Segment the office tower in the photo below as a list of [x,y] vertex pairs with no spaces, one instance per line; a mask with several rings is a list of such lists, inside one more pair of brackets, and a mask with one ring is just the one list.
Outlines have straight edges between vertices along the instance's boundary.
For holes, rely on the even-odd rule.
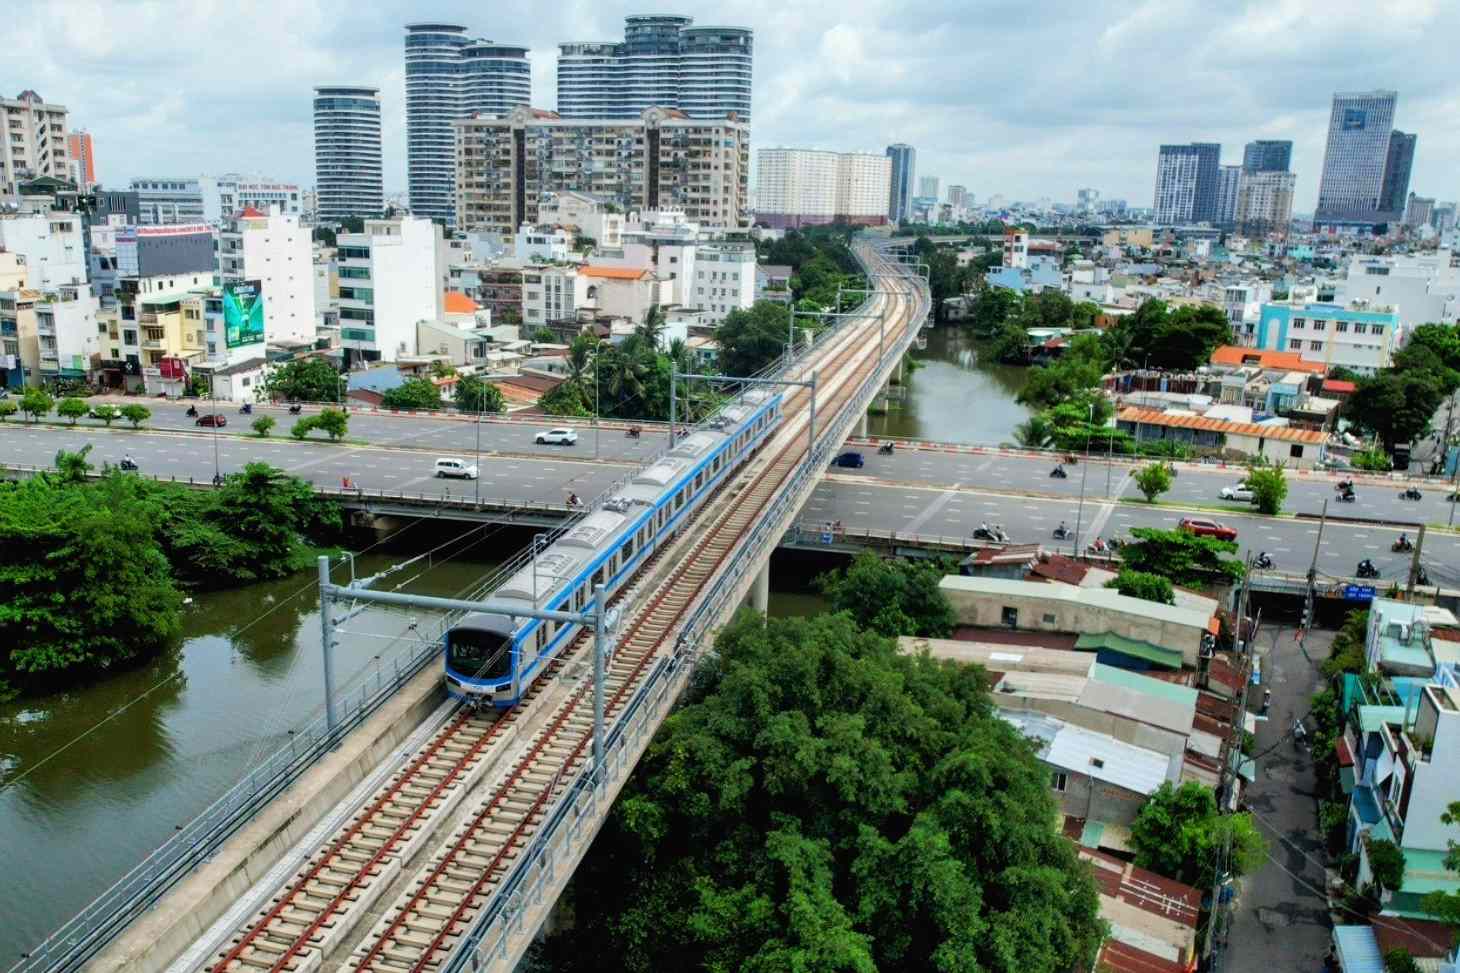
[[837,153],[828,151],[778,148],[759,149],[757,173],[758,199],[757,221],[773,228],[789,228],[838,222],[862,225],[876,225],[886,222],[882,209],[876,202],[879,193],[885,198],[890,190],[893,168],[892,158],[863,153]]
[[1385,182],[1390,160],[1397,92],[1390,90],[1377,90],[1368,92],[1338,93],[1333,98],[1315,219],[1319,223],[1370,223],[1384,220],[1384,204],[1394,200],[1385,198]]
[[469,38],[463,25],[419,23],[406,25],[405,52],[407,145],[407,177],[411,211],[417,215],[443,221],[447,226],[454,226],[454,134],[451,123],[479,113],[501,115],[531,100],[530,68],[525,47]]
[[1246,172],[1287,172],[1290,168],[1291,160],[1292,142],[1288,140],[1255,140],[1245,145],[1242,168]]
[[1397,219],[1405,210],[1417,141],[1417,135],[1404,133],[1396,130],[1391,132],[1387,151],[1379,209],[1390,219]]
[[892,161],[890,194],[888,210],[889,220],[895,223],[901,223],[910,219],[912,192],[915,169],[915,148],[902,142],[887,147],[886,154]]
[[[461,227],[512,237],[522,223],[537,223],[545,196],[568,191],[589,194],[629,211],[683,208],[687,220],[718,231],[748,229],[747,201],[749,159],[749,125],[735,120],[692,120],[678,109],[647,108],[637,120],[565,119],[552,112],[520,106],[503,117],[479,117],[456,122],[457,196]],[[878,213],[884,209],[888,191],[883,185]]]
[[636,119],[649,107],[676,108],[692,118],[722,119],[733,112],[738,121],[750,122],[753,60],[753,30],[735,27],[693,27],[692,18],[672,15],[638,15],[625,18],[624,42],[571,42],[560,44],[557,64],[558,116],[567,119]]
[[956,210],[966,209],[969,204],[969,195],[965,186],[953,184],[948,187],[948,203]]
[[1092,213],[1100,207],[1100,191],[1093,188],[1082,188],[1077,191],[1076,210],[1081,213]]
[[1235,222],[1239,191],[1243,173],[1243,167],[1238,165],[1224,165],[1219,167],[1217,201],[1212,222],[1219,225],[1228,226]]
[[1243,172],[1241,176],[1234,220],[1239,230],[1247,235],[1262,236],[1271,233],[1286,233],[1291,218],[1296,175],[1290,172],[1262,171],[1258,172]]
[[0,196],[17,194],[19,184],[40,177],[49,177],[69,180],[68,168],[69,156],[66,143],[67,109],[61,105],[45,103],[43,98],[33,90],[24,90],[13,99],[0,98],[0,117],[4,122],[7,141],[0,155]]
[[66,135],[67,152],[72,164],[79,167],[78,188],[84,191],[97,184],[92,137],[86,130],[79,130]]
[[1415,228],[1431,223],[1436,205],[1436,199],[1432,197],[1421,197],[1411,192],[1408,197],[1404,218],[1405,225]]
[[315,218],[318,222],[335,222],[354,216],[379,216],[384,212],[379,88],[363,86],[321,86],[314,89],[314,122],[317,200]]
[[203,196],[199,180],[175,178],[144,178],[131,180],[130,189],[138,194],[139,206],[139,225],[156,226],[201,223],[204,219]]
[[918,196],[936,201],[939,197],[940,184],[940,180],[938,176],[923,176],[919,178],[919,191]]
[[1201,222],[1216,222],[1220,186],[1220,145],[1211,142],[1173,145],[1162,145],[1159,150],[1154,207],[1156,224],[1174,225]]

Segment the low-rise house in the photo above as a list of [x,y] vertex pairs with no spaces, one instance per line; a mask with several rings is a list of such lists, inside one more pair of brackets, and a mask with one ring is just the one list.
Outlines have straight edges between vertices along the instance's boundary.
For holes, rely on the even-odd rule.
[[1197,929],[1202,903],[1202,891],[1161,876],[1116,857],[1090,848],[1080,847],[1079,858],[1089,863],[1099,891],[1100,915],[1110,927],[1110,934],[1097,956],[1094,969],[1111,973],[1193,973],[1197,966]]
[[1141,442],[1168,440],[1215,453],[1226,450],[1244,457],[1261,457],[1292,468],[1311,469],[1323,461],[1328,437],[1321,431],[1291,426],[1284,420],[1260,423],[1235,422],[1187,412],[1170,412],[1137,408],[1122,408],[1117,415],[1117,427]]

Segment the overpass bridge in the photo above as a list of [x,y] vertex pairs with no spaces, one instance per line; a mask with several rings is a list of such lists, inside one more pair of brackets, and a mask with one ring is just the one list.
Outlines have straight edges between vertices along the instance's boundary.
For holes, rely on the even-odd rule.
[[[456,714],[392,771],[383,793],[363,800],[338,834],[323,835],[302,872],[251,888],[234,902],[189,902],[168,890],[225,846],[260,804],[186,828],[148,863],[22,960],[16,970],[308,969],[401,970],[512,969],[541,926],[658,725],[678,697],[715,632],[747,598],[764,606],[769,556],[929,316],[925,269],[894,247],[859,242],[854,249],[875,284],[858,317],[845,319],[774,370],[772,377],[805,384],[787,388],[780,427],[744,469],[699,511],[694,522],[618,597],[620,623],[606,675],[606,744],[601,759],[590,759],[592,700],[582,679],[543,678],[530,701],[496,719]],[[424,820],[453,830],[431,852],[416,825]],[[584,665],[591,640],[582,639],[562,658],[559,672]],[[213,942],[230,905],[244,907],[245,920]],[[329,734],[303,741],[320,755],[343,740]],[[460,784],[483,767],[494,768],[473,794]],[[438,803],[447,792],[459,805],[450,816]],[[422,653],[429,672],[435,653]]]

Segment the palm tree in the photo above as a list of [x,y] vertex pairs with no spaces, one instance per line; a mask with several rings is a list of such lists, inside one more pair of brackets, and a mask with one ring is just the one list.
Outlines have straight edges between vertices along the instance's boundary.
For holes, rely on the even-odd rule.
[[635,334],[647,341],[652,348],[658,349],[667,323],[662,308],[657,304],[651,306],[646,313],[643,321],[635,330]]
[[1028,448],[1043,449],[1051,445],[1054,440],[1054,426],[1041,415],[1034,415],[1024,422],[1016,425],[1013,432],[1014,438],[1019,444]]

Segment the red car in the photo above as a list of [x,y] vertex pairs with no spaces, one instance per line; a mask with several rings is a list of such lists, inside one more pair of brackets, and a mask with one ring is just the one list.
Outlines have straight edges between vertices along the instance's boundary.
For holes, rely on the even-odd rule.
[[215,413],[202,415],[197,418],[195,422],[195,426],[206,427],[225,427],[227,422],[225,415]]
[[1183,518],[1180,522],[1179,527],[1199,536],[1207,536],[1226,541],[1233,541],[1237,539],[1238,533],[1236,529],[1212,520],[1193,518]]

